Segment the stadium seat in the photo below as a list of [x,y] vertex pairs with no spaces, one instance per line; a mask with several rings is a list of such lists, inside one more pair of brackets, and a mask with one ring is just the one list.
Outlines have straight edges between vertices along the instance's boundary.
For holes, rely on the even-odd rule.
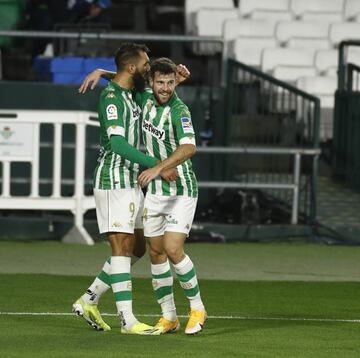
[[222,36],[224,22],[229,19],[237,19],[237,9],[219,9],[201,8],[196,12],[195,17],[196,28],[195,33],[199,36]]
[[281,65],[275,67],[272,74],[274,77],[280,80],[288,82],[295,82],[299,77],[306,76],[316,76],[316,70],[314,67],[306,66],[287,66]]
[[53,83],[60,84],[76,84],[78,85],[82,83],[86,75],[85,73],[54,73],[53,76]]
[[84,61],[83,66],[83,70],[85,73],[89,73],[98,68],[101,68],[106,69],[112,71],[116,71],[116,68],[115,63],[113,58],[109,57],[97,57],[93,58],[85,58]]
[[327,39],[313,39],[291,38],[287,43],[287,47],[297,49],[306,49],[311,50],[314,52],[320,49],[330,49],[331,45],[329,40]]
[[347,51],[346,58],[347,63],[352,63],[357,65],[360,66],[360,47],[352,46],[350,47],[349,47]]
[[287,11],[277,11],[259,10],[255,10],[251,15],[251,19],[258,20],[265,20],[269,22],[271,22],[275,25],[276,22],[285,20],[289,20],[293,19],[293,16],[291,12]]
[[262,50],[265,48],[272,48],[277,46],[275,38],[268,38],[240,37],[235,39],[232,50],[233,56],[237,61],[242,62],[246,64],[251,66],[260,67],[261,63]]
[[52,73],[80,73],[84,72],[84,58],[82,57],[54,57],[51,62],[51,64],[50,69]]
[[331,74],[336,74],[338,65],[338,51],[334,49],[329,49],[327,50],[319,50],[315,52],[314,63],[316,68],[319,73],[319,74],[327,76]]
[[83,80],[85,76],[84,69],[84,57],[56,57],[51,60],[50,70],[52,74],[53,80],[54,83],[63,84],[80,84]]
[[328,35],[329,24],[327,22],[303,21],[281,21],[277,23],[275,31],[275,35],[278,41],[282,43],[287,43],[291,39],[295,38],[306,39],[326,39]]
[[253,37],[257,38],[259,37],[264,38],[273,37],[274,35],[275,26],[270,22],[260,20],[244,19],[229,19],[224,22],[223,31],[223,36],[226,41],[233,40],[238,37]]
[[301,16],[301,20],[304,21],[315,21],[331,23],[336,22],[342,22],[343,20],[343,13],[324,13],[308,12],[310,13],[305,13]]
[[344,12],[344,16],[345,20],[349,20],[351,21],[356,20],[354,21],[359,21],[360,17],[360,1],[358,0],[346,0],[345,5]]
[[360,25],[359,23],[349,22],[344,22],[342,23],[334,23],[330,25],[329,32],[329,38],[332,44],[334,45],[338,45],[341,41],[350,39],[354,39],[358,38],[358,34],[360,33]]
[[298,79],[296,84],[298,88],[306,92],[310,93],[314,95],[320,99],[321,110],[320,133],[320,139],[324,141],[333,138],[333,113],[335,92],[337,88],[337,78],[328,76],[326,77],[302,77]]
[[297,49],[283,48],[265,48],[262,53],[262,57],[261,64],[262,70],[266,72],[273,71],[276,66],[298,66],[302,67],[304,66],[308,67],[313,67],[313,52],[310,50]]
[[[21,5],[15,0],[0,0],[0,30],[4,31],[16,29],[20,22],[21,18]],[[12,38],[6,37],[0,37],[0,47],[6,47],[10,46],[13,42]]]
[[224,0],[220,1],[216,0],[185,0],[185,6],[184,4],[185,14],[185,28],[187,34],[194,34],[195,30],[195,14],[199,9],[204,8],[211,8],[230,9],[234,9],[234,5],[233,0]]
[[330,0],[332,1],[326,0],[290,0],[290,8],[294,15],[301,18],[303,14],[308,13],[342,13],[343,10],[344,0]]
[[288,11],[289,7],[289,0],[271,0],[273,1],[265,0],[241,0],[239,6],[239,13],[241,17],[247,17],[251,16],[252,13],[257,10],[280,11]]

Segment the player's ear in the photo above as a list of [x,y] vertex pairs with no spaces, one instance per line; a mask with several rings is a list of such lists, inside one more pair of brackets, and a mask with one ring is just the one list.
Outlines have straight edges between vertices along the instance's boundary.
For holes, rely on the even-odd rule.
[[127,68],[129,73],[133,75],[135,74],[136,70],[136,65],[132,63],[131,63],[129,64],[128,64]]
[[150,87],[152,87],[154,82],[152,77],[150,76],[152,75],[149,75],[148,80]]

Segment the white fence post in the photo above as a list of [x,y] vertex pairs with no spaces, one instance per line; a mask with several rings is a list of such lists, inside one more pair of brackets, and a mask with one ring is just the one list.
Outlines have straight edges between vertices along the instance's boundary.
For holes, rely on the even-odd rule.
[[75,152],[75,187],[74,198],[76,203],[74,212],[75,220],[75,225],[64,237],[62,241],[66,243],[84,243],[89,245],[93,245],[94,241],[83,226],[84,204],[84,193],[85,171],[86,136],[86,115],[82,112],[78,114],[76,129]]

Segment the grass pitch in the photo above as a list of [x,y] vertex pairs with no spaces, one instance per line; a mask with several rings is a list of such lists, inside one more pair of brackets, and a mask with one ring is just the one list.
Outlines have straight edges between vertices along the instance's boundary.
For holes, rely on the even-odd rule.
[[[75,276],[72,270],[73,276],[17,273],[0,273],[0,357],[167,357],[360,357],[360,282],[344,282],[343,278],[338,282],[208,280],[200,279],[201,292],[210,317],[202,333],[191,338],[184,334],[188,304],[176,280],[175,284],[175,298],[182,327],[179,333],[155,337],[121,335],[116,315],[114,301],[111,291],[101,298],[100,309],[105,314],[104,319],[114,328],[109,332],[97,332],[87,325],[82,319],[71,314],[71,304],[88,286],[92,279],[88,276]],[[139,319],[150,324],[156,323],[160,312],[152,291],[150,278],[135,278],[133,282],[134,310]],[[61,256],[65,265],[68,249],[78,250],[77,246],[56,245],[44,243],[48,257],[47,266],[51,271],[52,261],[49,257]],[[219,249],[229,248],[229,258],[235,250],[233,245],[215,246],[202,247],[203,257],[195,257],[195,261],[213,257]],[[5,257],[9,247],[13,253],[18,247],[18,255],[13,259],[21,261],[21,255],[26,251],[21,243],[0,244],[0,256]],[[29,272],[33,272],[39,261],[33,263],[27,256]],[[341,249],[339,259],[332,262],[334,266],[347,259]],[[314,256],[318,255],[321,262],[321,247],[313,246]],[[104,257],[101,251],[97,263],[90,263],[99,267]],[[93,248],[81,248],[82,252],[92,252]],[[30,253],[33,248],[32,244],[26,244]],[[271,251],[272,245],[267,245],[266,250]],[[307,267],[308,272],[313,272],[313,267]],[[288,254],[285,260],[292,262]],[[229,272],[228,278],[236,276]],[[70,257],[67,262],[74,264]],[[262,247],[254,245],[261,251]]]

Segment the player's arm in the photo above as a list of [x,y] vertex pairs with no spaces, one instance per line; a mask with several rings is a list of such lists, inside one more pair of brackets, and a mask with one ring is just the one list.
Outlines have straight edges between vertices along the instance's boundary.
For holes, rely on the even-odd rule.
[[[142,172],[138,178],[138,182],[141,187],[144,187],[150,183],[155,178],[160,175],[166,180],[166,174],[170,169],[174,169],[177,166],[181,164],[193,156],[196,152],[196,146],[192,144],[182,144],[174,151],[170,157],[160,162],[155,166]],[[164,176],[162,175],[164,172]]]
[[196,152],[195,134],[192,126],[190,113],[187,109],[181,110],[180,113],[174,114],[174,118],[173,122],[175,130],[175,134],[179,141],[179,147],[174,151],[170,157],[159,163],[155,167],[146,170],[141,173],[138,179],[140,186],[143,187],[147,185],[152,180],[162,173],[181,164],[193,156]]
[[140,151],[136,148],[129,144],[123,136],[119,135],[112,135],[110,138],[111,146],[112,150],[123,158],[133,163],[137,163],[145,167],[150,168],[154,167],[158,161],[156,158],[149,156]]
[[125,138],[125,130],[123,120],[124,103],[115,96],[114,92],[109,91],[101,100],[100,109],[100,114],[103,119],[107,135],[110,141],[112,151],[119,155],[123,158],[133,163],[137,163],[148,168],[155,166],[158,160],[143,153],[136,148],[130,145]]
[[188,79],[190,76],[190,72],[185,65],[181,64],[180,64],[176,66],[176,70],[177,70],[175,77],[175,84],[176,86],[180,84],[184,81]]
[[88,75],[86,77],[79,88],[79,93],[84,94],[90,86],[91,91],[95,88],[101,77],[109,81],[113,79],[116,74],[116,72],[109,71],[102,69],[96,69]]
[[[87,75],[79,88],[79,93],[84,94],[90,86],[90,89],[93,90],[96,86],[101,77],[109,81],[110,81],[116,76],[116,72],[109,71],[102,69],[97,69]],[[190,77],[190,72],[183,63],[176,66],[177,67],[176,80],[176,85],[178,85]]]
[[157,165],[161,173],[161,171],[176,167],[192,157],[196,152],[196,146],[193,144],[181,144],[172,154],[172,155]]

